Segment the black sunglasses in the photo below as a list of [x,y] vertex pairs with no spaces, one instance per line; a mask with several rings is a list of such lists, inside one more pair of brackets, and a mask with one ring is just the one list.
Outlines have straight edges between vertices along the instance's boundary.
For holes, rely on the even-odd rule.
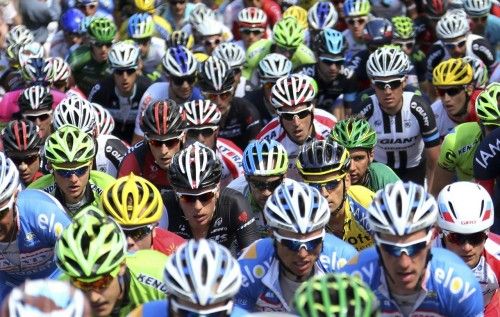
[[334,64],[340,67],[341,66],[344,64],[344,60],[332,60],[328,58],[323,58],[321,57],[319,58],[321,62],[329,66],[333,65]]
[[261,35],[264,31],[261,29],[255,29],[243,28],[239,31],[243,34],[248,35],[252,34],[256,36]]
[[23,115],[24,119],[34,122],[38,119],[41,121],[44,121],[50,118],[50,114],[48,113],[46,113],[44,114],[39,115],[35,114],[27,114]]
[[153,231],[154,227],[153,225],[149,225],[145,226],[142,226],[142,227],[130,230],[124,228],[123,231],[126,237],[130,237],[131,239],[135,241],[139,241],[143,239],[149,234]]
[[10,158],[14,163],[17,166],[21,165],[23,163],[27,164],[25,165],[30,165],[34,163],[39,159],[39,155],[29,155],[31,156],[18,157],[10,156]]
[[451,50],[455,48],[455,47],[459,48],[463,48],[465,46],[466,42],[466,40],[463,40],[463,41],[451,43],[445,43],[446,48],[449,50]]
[[283,183],[283,178],[281,178],[274,181],[270,181],[268,182],[264,181],[248,180],[249,184],[260,191],[268,190],[272,192],[281,184]]
[[100,48],[104,46],[107,47],[111,47],[113,43],[111,42],[99,42],[93,41],[95,42],[91,42],[92,45],[96,47],[99,47]]
[[211,200],[215,197],[215,193],[211,191],[211,192],[204,193],[199,195],[182,194],[178,194],[178,197],[182,202],[191,204],[197,202],[195,201],[199,201],[203,203],[207,202]]
[[196,138],[201,134],[204,138],[212,136],[215,131],[215,128],[189,128],[187,131],[187,137],[190,138]]
[[394,42],[394,44],[403,47],[401,48],[405,48],[409,50],[413,49],[415,44],[415,43],[411,41],[409,42]]
[[134,42],[138,44],[139,45],[145,45],[149,43],[151,39],[150,37],[145,37],[147,38],[134,39]]
[[114,72],[116,75],[121,76],[126,73],[127,75],[131,75],[137,72],[136,71],[135,69],[115,69]]
[[474,246],[476,246],[484,242],[488,237],[488,235],[484,232],[479,232],[471,234],[467,234],[453,233],[453,232],[445,235],[446,239],[450,242],[457,245],[463,245],[468,242],[470,244]]
[[169,4],[174,6],[178,4],[185,4],[186,2],[186,0],[176,0],[172,1],[169,1]]
[[437,89],[438,93],[441,97],[444,97],[446,93],[447,94],[451,97],[458,95],[460,92],[464,91],[464,88],[458,87],[454,88],[450,88],[446,89],[439,88]]
[[191,76],[178,77],[174,76],[170,76],[170,79],[173,84],[177,86],[179,86],[183,85],[184,82],[186,82],[190,85],[191,85],[196,81],[196,77],[195,75],[191,75]]
[[350,25],[352,26],[356,24],[356,23],[362,25],[360,24],[364,24],[366,21],[366,19],[364,18],[349,18],[345,20],[347,21],[346,22]]
[[163,140],[149,139],[149,144],[154,147],[160,147],[163,145],[164,145],[169,148],[176,146],[180,143],[180,138],[173,138],[171,139]]
[[397,80],[387,81],[373,81],[374,84],[378,89],[383,90],[389,88],[392,90],[399,88],[402,84],[402,80],[400,79],[395,79]]
[[221,40],[217,38],[218,39],[212,40],[206,40],[204,41],[204,45],[207,46],[219,45],[221,42]]

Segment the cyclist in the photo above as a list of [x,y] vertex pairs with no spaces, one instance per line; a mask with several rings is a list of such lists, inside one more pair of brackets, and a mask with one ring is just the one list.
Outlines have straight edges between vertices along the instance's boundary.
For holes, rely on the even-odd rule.
[[53,112],[53,127],[56,129],[68,124],[72,125],[82,130],[91,136],[94,140],[96,144],[96,155],[93,164],[93,168],[98,171],[104,172],[114,177],[117,176],[119,166],[128,151],[128,146],[118,138],[112,135],[98,134],[97,129],[95,107],[87,101],[76,96],[70,96],[62,100]]
[[151,84],[151,81],[146,77],[140,74],[138,70],[140,62],[139,51],[138,47],[134,44],[127,42],[119,42],[112,45],[108,59],[113,75],[107,77],[94,86],[89,94],[89,101],[104,105],[110,112],[118,125],[114,131],[114,135],[129,143],[132,139],[135,120],[139,112],[139,103],[143,95]]
[[50,277],[56,274],[57,269],[54,260],[54,246],[64,227],[70,224],[70,220],[65,213],[61,205],[52,197],[40,191],[32,190],[21,190],[21,185],[19,179],[19,173],[15,164],[0,151],[0,209],[2,217],[0,221],[0,246],[2,250],[0,254],[0,298],[4,298],[12,288],[21,284],[27,279],[33,279]]
[[346,0],[343,5],[344,17],[348,27],[343,33],[347,45],[347,49],[345,53],[346,62],[350,62],[354,55],[366,49],[367,49],[364,39],[364,29],[366,24],[369,20],[371,7],[369,0]]
[[239,40],[238,33],[238,24],[237,19],[239,14],[242,10],[246,8],[253,7],[263,10],[267,17],[268,22],[271,27],[278,23],[282,20],[282,11],[279,5],[275,1],[271,0],[237,0],[233,1],[226,6],[225,5],[223,13],[224,19],[223,23],[231,29],[232,33],[236,35],[236,40]]
[[249,141],[256,137],[262,127],[259,113],[255,106],[248,101],[242,98],[234,97],[235,85],[235,79],[234,72],[226,61],[213,57],[211,57],[201,64],[199,75],[199,85],[206,99],[210,100],[216,104],[221,112],[222,116],[219,125],[219,136],[230,140],[236,144],[240,149],[245,148]]
[[460,181],[470,181],[473,177],[473,168],[474,156],[479,145],[483,137],[487,136],[491,133],[499,126],[500,112],[498,108],[499,85],[496,83],[491,85],[477,97],[476,104],[476,112],[480,122],[469,122],[463,123],[455,127],[444,139],[441,148],[442,148],[435,173],[436,181],[431,191],[435,196],[441,191],[443,187],[453,182],[454,178]]
[[221,115],[216,104],[208,100],[196,100],[182,104],[186,117],[186,146],[196,142],[200,142],[214,151],[222,164],[221,188],[225,188],[231,181],[243,175],[243,165],[242,151],[232,141],[218,137],[218,132]]
[[440,237],[436,241],[436,245],[446,248],[461,257],[466,264],[472,269],[481,286],[485,307],[485,316],[498,316],[500,312],[500,293],[499,289],[500,273],[500,258],[498,251],[500,240],[499,236],[488,231],[494,223],[495,215],[492,199],[486,190],[480,185],[468,182],[456,182],[443,188],[438,197],[439,214],[438,223],[441,233]]
[[161,16],[172,26],[173,30],[179,30],[183,28],[187,23],[188,25],[188,20],[193,10],[197,5],[197,4],[189,2],[185,0],[168,0],[168,5],[164,5],[162,9]]
[[473,67],[463,59],[456,59],[452,58],[438,64],[433,72],[433,84],[441,98],[435,101],[431,106],[435,116],[440,136],[442,139],[458,124],[465,122],[473,122],[478,120],[475,109],[476,98],[482,90],[474,89],[472,84],[473,78]]
[[212,150],[198,142],[196,142],[182,150],[174,156],[168,174],[173,190],[163,193],[163,200],[167,208],[168,220],[167,229],[186,239],[198,239],[205,238],[213,240],[222,245],[233,250],[239,251],[248,246],[254,241],[258,239],[257,227],[249,205],[243,196],[235,190],[227,188],[220,190],[221,163]]
[[167,255],[173,254],[179,246],[183,244],[185,240],[179,236],[157,226],[162,216],[164,207],[161,195],[159,191],[152,183],[141,177],[135,176],[132,172],[129,176],[125,176],[118,179],[103,191],[102,198],[102,209],[120,225],[126,237],[128,246],[128,251],[133,252],[144,249],[150,249],[159,251]]
[[284,146],[287,152],[289,159],[289,166],[288,177],[300,180],[298,173],[295,166],[295,160],[300,151],[300,147],[309,140],[321,140],[327,138],[331,129],[336,124],[336,118],[328,112],[315,108],[315,102],[316,90],[313,79],[305,75],[293,75],[280,78],[272,88],[271,97],[271,102],[278,116],[268,123],[257,136],[256,139],[276,140]]
[[276,53],[281,54],[291,60],[294,69],[307,65],[314,64],[316,61],[314,54],[304,43],[304,30],[293,16],[289,16],[277,22],[274,26],[272,39],[261,39],[250,46],[247,50],[246,64],[243,70],[243,76],[249,80],[256,75],[256,70],[259,62],[270,53]]
[[399,178],[392,169],[380,162],[373,162],[374,156],[374,148],[377,142],[377,136],[374,130],[365,119],[352,117],[338,122],[331,132],[331,139],[348,150],[350,158],[350,167],[349,171],[350,183],[353,185],[362,185],[374,192],[382,188],[387,184],[396,182]]
[[405,76],[409,61],[407,55],[398,48],[388,47],[381,47],[370,55],[367,64],[367,71],[372,83],[375,93],[369,96],[361,105],[361,110],[353,111],[364,116],[377,133],[378,142],[375,146],[374,159],[389,166],[403,180],[410,180],[423,184],[426,176],[428,184],[432,184],[432,177],[439,154],[439,135],[431,108],[426,101],[412,92],[403,90],[406,84]]
[[0,72],[0,86],[6,91],[10,91],[14,89],[18,89],[23,87],[23,82],[21,76],[20,63],[18,58],[20,49],[25,45],[34,41],[33,33],[24,25],[17,25],[12,27],[7,34],[6,42],[5,57],[6,61],[2,59],[2,66],[6,68]]
[[244,8],[238,13],[237,22],[238,28],[233,30],[236,38],[240,37],[241,39],[234,42],[234,43],[242,48],[246,51],[252,44],[267,36],[270,32],[267,25],[267,15],[263,10],[256,7],[247,7],[249,8]]
[[449,7],[448,0],[437,0],[433,1],[426,1],[426,3],[422,3],[420,10],[422,11],[418,17],[414,20],[416,35],[416,42],[419,43],[420,47],[424,53],[428,56],[429,51],[432,46],[437,40],[436,31],[436,27],[437,23],[442,16],[447,12]]
[[351,162],[348,151],[343,147],[330,139],[318,141],[313,141],[305,144],[302,148],[296,162],[297,167],[305,183],[317,189],[323,197],[327,200],[331,215],[330,220],[326,225],[326,230],[352,245],[358,250],[371,246],[373,242],[370,229],[366,222],[366,211],[373,197],[374,193],[362,186],[350,184],[349,169]]
[[[154,1],[148,0],[133,0],[134,8],[132,13],[147,13],[151,15],[154,23],[155,23],[155,29],[160,38],[166,40],[173,30],[173,24],[170,23],[158,13],[155,5],[159,4]],[[122,23],[122,27],[128,25],[126,21]],[[121,32],[122,35],[126,32]],[[161,4],[158,9],[162,7]]]
[[100,1],[98,0],[75,0],[75,7],[79,9],[85,16],[90,17],[102,17],[107,18],[112,20],[113,16],[100,6]]
[[272,88],[278,79],[285,76],[285,77],[290,75],[292,68],[292,63],[284,55],[275,53],[270,53],[259,62],[257,76],[257,82],[253,85],[255,83],[250,83],[253,87],[253,89],[245,93],[245,99],[249,100],[253,104],[254,104],[259,111],[262,123],[266,124],[276,116],[275,110],[271,103],[271,94]]
[[86,97],[80,89],[75,85],[74,86],[74,81],[71,73],[71,69],[68,63],[60,57],[54,57],[47,60],[47,67],[51,67],[49,71],[51,74],[50,85],[53,89],[66,94],[67,95],[76,95],[82,98],[86,99]]
[[244,176],[241,176],[230,183],[228,187],[238,191],[245,197],[252,208],[252,211],[257,223],[258,230],[261,237],[265,237],[269,236],[269,229],[265,222],[263,214],[264,205],[275,189],[284,181],[288,167],[288,157],[285,148],[278,142],[274,140],[257,140],[249,144],[245,149],[243,156],[243,162]]
[[443,316],[482,316],[483,308],[483,300],[480,287],[473,273],[458,256],[445,249],[431,247],[431,241],[435,231],[434,226],[437,219],[438,209],[435,199],[421,186],[415,183],[398,181],[378,191],[369,210],[369,222],[375,233],[376,246],[360,252],[359,256],[344,267],[342,271],[361,277],[375,293],[381,304],[382,314],[396,314],[406,316],[425,314],[431,314]]
[[338,14],[333,3],[324,1],[317,1],[308,11],[307,17],[308,25],[308,34],[309,38],[314,38],[318,35],[321,30],[328,29],[333,29],[336,24],[338,20]]
[[[190,240],[186,243],[168,260],[164,270],[165,284],[167,288],[168,300],[155,301],[144,304],[131,312],[130,317],[155,316],[163,317],[174,316],[208,316],[212,315],[221,316],[246,316],[247,312],[233,305],[233,298],[239,290],[242,281],[240,269],[237,260],[233,258],[228,249],[210,240],[201,239],[199,240]],[[206,278],[198,278],[205,275]]]
[[79,10],[75,8],[70,8],[61,15],[59,20],[60,30],[56,32],[51,41],[46,42],[44,46],[46,51],[49,52],[48,56],[65,58],[75,49],[82,44],[84,35],[81,30],[80,25],[84,18],[84,14]]
[[55,197],[64,207],[70,216],[74,216],[79,211],[89,205],[99,205],[101,198],[102,190],[115,180],[113,177],[105,173],[91,170],[96,151],[94,139],[83,131],[71,125],[67,125],[61,127],[48,137],[45,143],[45,156],[48,162],[49,167],[52,171],[50,174],[43,176],[31,184],[28,188],[40,189]]
[[93,316],[125,316],[138,306],[146,302],[165,298],[166,285],[162,281],[163,268],[167,260],[167,256],[154,250],[142,250],[132,253],[127,253],[127,244],[125,236],[119,225],[112,218],[102,215],[102,211],[93,206],[89,206],[78,214],[73,220],[72,224],[64,230],[55,247],[56,263],[63,273],[60,279],[69,279],[72,285],[84,292],[91,304]]
[[294,307],[300,317],[318,316],[319,315],[326,317],[334,317],[344,313],[348,316],[357,316],[376,317],[380,312],[380,305],[374,293],[359,277],[336,273],[332,273],[322,276],[315,276],[300,286],[295,295],[294,300]]
[[88,96],[93,86],[98,83],[100,79],[112,73],[108,63],[108,54],[117,32],[116,27],[113,21],[105,18],[95,18],[91,20],[87,30],[88,44],[82,45],[69,54],[68,61],[71,67],[75,81],[79,88]]
[[242,72],[243,65],[245,64],[245,50],[235,44],[231,42],[226,43],[222,43],[215,48],[212,54],[213,56],[218,58],[227,62],[234,73],[234,85],[235,89],[234,96],[242,98],[245,97],[247,86],[245,77],[241,76]]
[[[199,24],[195,25],[194,32],[198,35],[194,38],[199,40],[195,42],[195,46],[193,49],[194,53],[203,54],[207,56],[211,56],[215,48],[221,43],[231,39],[224,38],[224,25],[213,16],[205,16],[200,22]],[[232,40],[232,33],[231,38]]]
[[249,311],[278,311],[291,312],[294,292],[303,282],[314,276],[322,275],[337,271],[358,253],[353,247],[332,235],[325,232],[325,227],[329,221],[330,215],[327,200],[315,189],[305,184],[290,180],[286,180],[282,185],[278,186],[266,203],[264,210],[266,222],[272,230],[271,237],[258,240],[246,249],[239,259],[243,281],[241,289],[235,298],[236,305]]
[[9,122],[2,132],[1,137],[4,153],[10,158],[17,168],[19,172],[23,187],[28,185],[43,175],[40,170],[41,162],[41,155],[42,139],[39,134],[39,129],[33,122],[25,120],[15,120]]
[[145,139],[132,147],[121,163],[118,174],[119,177],[126,176],[132,172],[135,174],[143,177],[154,184],[161,191],[170,188],[170,182],[167,176],[167,171],[171,163],[173,156],[182,148],[184,140],[185,116],[181,107],[179,107],[175,101],[169,99],[152,103],[143,111],[141,122],[142,129],[145,134]]
[[175,46],[168,48],[162,60],[162,64],[168,76],[168,81],[154,83],[144,92],[139,103],[139,110],[135,121],[134,136],[132,143],[135,144],[144,138],[144,132],[141,128],[141,119],[142,113],[151,103],[162,100],[171,99],[178,104],[194,100],[203,99],[200,89],[194,85],[196,80],[196,73],[198,64],[192,52],[184,46]]

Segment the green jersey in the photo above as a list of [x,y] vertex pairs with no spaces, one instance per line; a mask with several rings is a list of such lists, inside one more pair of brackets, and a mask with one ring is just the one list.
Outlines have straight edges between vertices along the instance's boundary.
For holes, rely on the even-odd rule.
[[474,155],[479,144],[482,138],[482,132],[478,122],[467,122],[457,125],[444,139],[441,148],[438,164],[441,167],[456,174],[459,181],[469,181],[473,179],[473,165]]
[[382,163],[376,162],[372,162],[369,166],[368,171],[367,184],[361,184],[364,186],[371,190],[371,191],[376,192],[380,189],[384,188],[386,184],[394,183],[400,179],[392,169],[386,165]]
[[99,63],[92,56],[91,49],[88,45],[83,45],[74,50],[68,57],[68,62],[71,68],[73,76],[78,87],[88,96],[93,86],[103,79],[112,74],[107,61]]

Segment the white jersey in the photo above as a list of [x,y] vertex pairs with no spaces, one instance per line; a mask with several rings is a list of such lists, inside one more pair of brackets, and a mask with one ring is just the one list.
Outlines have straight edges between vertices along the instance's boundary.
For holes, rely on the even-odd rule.
[[118,169],[121,162],[127,153],[129,148],[123,141],[116,137],[112,135],[100,135],[96,138],[97,144],[97,153],[95,159],[96,167],[95,165],[95,170],[99,171],[104,172],[116,178],[118,174]]
[[220,161],[222,162],[221,189],[226,187],[230,182],[239,177],[243,175],[243,158],[241,149],[235,144],[231,141],[223,138],[218,138],[216,144],[216,154]]
[[443,138],[457,125],[457,123],[451,120],[448,115],[446,110],[440,99],[437,99],[431,106],[433,112],[436,120],[436,124],[439,132],[440,137]]
[[145,73],[151,73],[155,71],[157,67],[161,64],[163,56],[165,55],[166,49],[166,44],[164,40],[160,38],[156,37],[152,37],[151,40],[149,50],[147,56],[143,58],[144,70]]

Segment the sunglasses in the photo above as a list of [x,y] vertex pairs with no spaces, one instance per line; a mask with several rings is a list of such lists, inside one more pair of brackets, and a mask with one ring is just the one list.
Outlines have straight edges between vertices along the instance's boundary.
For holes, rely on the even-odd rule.
[[486,22],[488,18],[488,16],[483,16],[479,17],[471,17],[471,20],[475,23],[486,23]]
[[218,128],[214,128],[210,127],[208,128],[191,128],[187,130],[187,137],[190,138],[196,138],[201,134],[204,138],[212,136],[215,131]]
[[445,47],[449,50],[453,50],[455,48],[463,48],[465,46],[466,42],[466,40],[464,40],[457,42],[453,42],[445,43]]
[[154,147],[160,147],[163,145],[164,145],[169,148],[171,148],[178,145],[180,142],[180,138],[173,138],[169,139],[163,140],[152,139],[148,139],[150,145]]
[[377,237],[376,242],[383,250],[389,254],[394,257],[401,257],[402,253],[406,253],[409,257],[413,257],[424,249],[428,244],[432,236],[433,232],[431,229],[428,234],[424,238],[404,244],[395,243],[388,241],[383,240]]
[[180,77],[174,76],[170,76],[170,80],[174,85],[179,86],[183,85],[184,82],[187,82],[189,86],[190,85],[194,84],[195,80],[196,82],[196,78],[197,77],[195,75]]
[[122,228],[124,233],[126,237],[130,237],[131,239],[135,241],[139,241],[143,239],[153,231],[154,227],[154,225],[147,225],[134,229],[132,229]]
[[45,121],[49,119],[51,114],[51,112],[47,112],[49,113],[37,114],[23,114],[23,118],[29,121],[35,122],[37,119],[41,121]]
[[186,0],[179,0],[175,1],[169,1],[169,4],[174,6],[178,4],[185,4],[186,2]]
[[470,245],[476,246],[484,242],[488,237],[488,235],[484,232],[479,232],[471,234],[463,234],[451,232],[446,232],[445,235],[446,239],[451,243],[457,245],[463,245],[467,243],[472,244]]
[[325,233],[324,230],[321,235],[306,239],[296,239],[292,238],[284,237],[275,232],[273,232],[274,237],[276,241],[284,246],[290,250],[294,252],[299,252],[304,247],[306,251],[310,252],[317,248],[323,241]]
[[136,71],[135,69],[115,69],[114,72],[116,75],[121,76],[125,74],[125,73],[130,76],[131,75],[137,72]]
[[86,164],[86,165],[76,168],[61,168],[53,166],[53,170],[60,176],[64,178],[69,178],[73,175],[75,175],[78,177],[82,177],[89,169],[90,168],[90,164]]
[[14,163],[17,166],[22,165],[24,162],[26,165],[30,165],[34,163],[39,159],[39,155],[29,155],[31,156],[19,157],[10,157],[10,158]]
[[9,200],[7,204],[1,209],[0,210],[0,220],[3,219],[14,206],[15,200],[15,195],[12,195]]
[[138,44],[139,45],[146,45],[150,43],[151,39],[150,37],[145,37],[147,38],[134,39],[134,42]]
[[333,65],[334,64],[340,67],[341,66],[344,64],[344,60],[333,60],[329,58],[324,57],[320,57],[319,60],[323,63],[329,66]]
[[248,35],[252,34],[256,36],[260,35],[265,31],[262,29],[257,29],[241,28],[240,31],[243,34]]
[[201,310],[196,308],[183,305],[177,302],[175,299],[171,298],[170,301],[171,307],[174,312],[178,313],[179,316],[186,317],[197,317],[201,316],[206,317],[224,317],[229,316],[230,312],[233,307],[233,301],[228,301],[225,305],[221,306],[217,306],[209,309],[203,309]]
[[83,34],[75,32],[64,32],[64,36],[69,37],[82,37],[83,35]]
[[79,9],[83,9],[82,10],[87,8],[92,10],[96,8],[96,4],[88,4],[86,5],[82,4],[77,6]]
[[409,41],[407,42],[394,42],[393,44],[397,45],[403,48],[405,48],[409,50],[411,50],[413,49],[415,44],[414,41]]
[[110,47],[111,47],[113,43],[111,42],[98,42],[95,41],[91,42],[92,46],[101,48],[102,47],[104,46],[109,48]]
[[220,93],[204,93],[205,97],[210,100],[215,101],[219,98],[222,100],[225,100],[229,98],[232,94],[232,90],[228,90]]
[[390,81],[373,81],[373,83],[377,89],[384,90],[389,89],[393,90],[398,88],[401,87],[404,78],[400,79],[398,79]]
[[346,19],[346,21],[349,25],[354,26],[356,24],[361,25],[365,23],[366,22],[366,18],[350,18]]
[[276,111],[276,112],[279,116],[285,120],[290,121],[294,120],[294,119],[296,115],[299,119],[303,119],[310,115],[312,112],[312,106],[311,106],[304,109],[294,112],[290,112]]
[[272,192],[281,184],[283,183],[283,178],[281,178],[274,181],[270,181],[268,182],[264,181],[248,180],[249,184],[260,191],[268,190]]
[[204,42],[204,46],[215,46],[220,44],[221,42],[221,40],[219,39],[213,39],[211,40],[205,40]]
[[329,182],[319,183],[309,182],[305,181],[308,185],[316,189],[320,192],[321,192],[324,187],[327,191],[331,191],[337,188],[341,182],[341,179],[334,179],[336,180],[327,181]]
[[72,285],[81,290],[84,292],[89,292],[93,290],[96,291],[102,291],[108,288],[112,282],[114,278],[111,274],[106,274],[99,279],[95,281],[91,282],[84,282],[80,280],[76,279],[71,279],[71,281]]
[[177,198],[184,203],[192,204],[196,202],[196,201],[200,201],[201,203],[205,203],[211,200],[215,197],[215,193],[214,191],[210,191],[202,194],[197,195],[191,194],[181,194],[177,193]]
[[438,93],[441,97],[444,97],[445,95],[446,94],[451,97],[458,95],[460,92],[464,91],[464,88],[460,87],[455,87],[457,88],[451,88],[445,89],[439,88],[437,89]]

